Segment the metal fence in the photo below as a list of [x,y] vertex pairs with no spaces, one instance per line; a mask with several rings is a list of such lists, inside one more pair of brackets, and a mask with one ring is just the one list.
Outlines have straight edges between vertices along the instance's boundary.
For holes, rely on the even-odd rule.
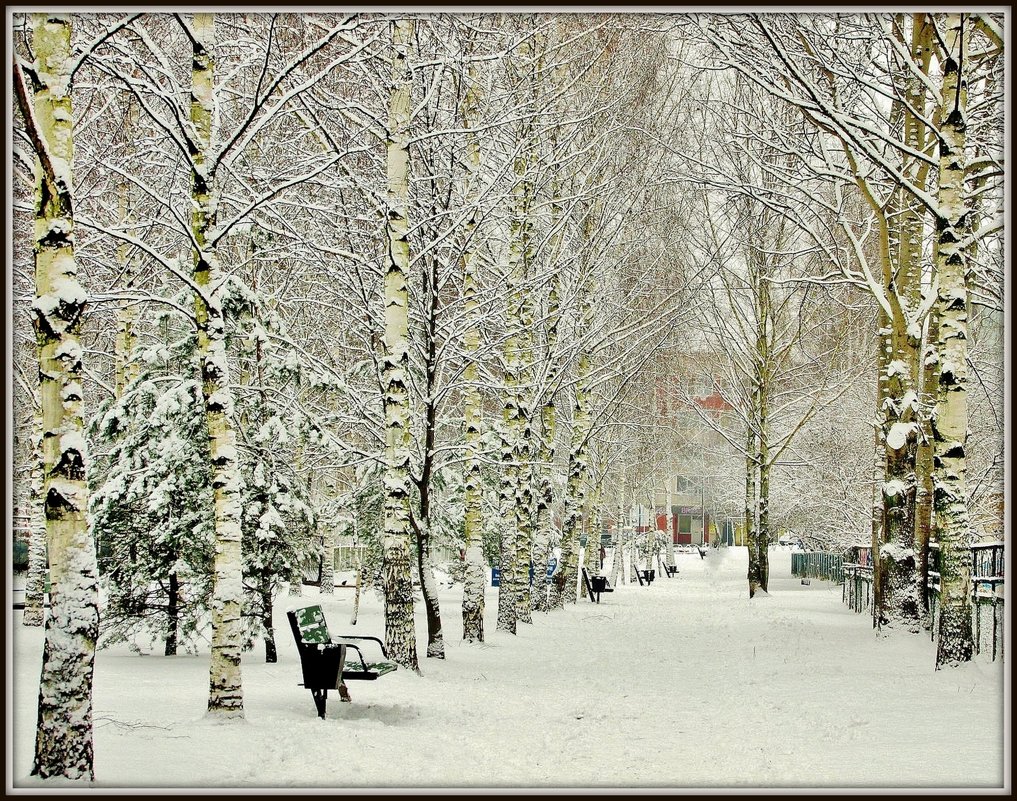
[[823,579],[839,582],[843,581],[843,557],[839,554],[824,552],[814,551],[812,552],[795,552],[791,554],[792,559],[791,570],[793,576],[800,577]]
[[[1005,577],[1004,558],[1004,542],[987,542],[971,545],[972,559],[972,632],[976,653],[987,653],[994,660],[1003,658],[1005,609],[1004,596]],[[842,582],[842,601],[856,613],[871,612],[873,573],[870,546],[851,546],[844,555],[829,553],[812,553],[792,554],[792,575],[797,576],[821,578]],[[930,637],[934,640],[938,632],[940,593],[939,550],[937,543],[931,543],[929,576],[925,589],[929,620]],[[834,578],[837,561],[839,559],[840,577]],[[823,575],[824,567],[829,575]]]
[[[993,660],[1003,658],[1004,628],[1004,591],[1005,585],[1004,542],[984,542],[971,545],[972,623],[972,634],[976,653],[990,653]],[[931,618],[930,637],[934,640],[938,632],[940,595],[939,548],[937,543],[930,543],[930,568],[926,591],[926,596]]]

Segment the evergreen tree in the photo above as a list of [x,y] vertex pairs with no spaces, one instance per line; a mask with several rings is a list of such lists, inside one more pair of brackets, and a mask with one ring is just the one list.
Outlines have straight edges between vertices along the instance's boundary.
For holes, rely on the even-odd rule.
[[244,558],[244,606],[246,648],[252,647],[255,636],[264,639],[266,662],[278,661],[273,622],[274,600],[282,584],[303,573],[303,568],[315,554],[316,520],[307,486],[296,470],[300,439],[306,439],[306,424],[288,411],[286,388],[300,382],[300,371],[286,349],[276,344],[285,340],[285,330],[273,304],[256,290],[232,275],[222,290],[223,311],[227,321],[227,347],[240,365],[240,388],[235,401],[234,420],[239,437],[238,460],[242,482],[242,550]]
[[[101,453],[96,459],[90,508],[98,547],[101,582],[107,598],[102,630],[106,645],[132,639],[143,633],[164,640],[164,654],[174,656],[179,645],[193,644],[204,622],[211,589],[212,539],[212,498],[200,381],[198,377],[193,335],[171,342],[159,342],[138,352],[139,376],[97,417],[94,426]],[[168,341],[170,322],[164,317],[160,327]],[[190,374],[178,370],[180,364],[191,364]]]

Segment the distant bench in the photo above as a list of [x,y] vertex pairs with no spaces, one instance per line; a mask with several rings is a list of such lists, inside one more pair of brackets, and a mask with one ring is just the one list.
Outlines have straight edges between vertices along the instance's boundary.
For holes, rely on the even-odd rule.
[[649,586],[653,581],[655,577],[655,569],[637,569],[635,572],[640,585],[641,586],[645,585]]
[[[384,646],[379,638],[367,636],[341,636],[334,639],[330,636],[320,604],[287,611],[287,615],[300,654],[303,684],[311,692],[319,717],[324,719],[328,689],[336,689],[348,700],[343,682],[353,680],[372,680],[397,669],[396,663],[388,661]],[[373,663],[367,663],[359,646],[349,640],[367,640],[376,642],[384,659]],[[347,663],[347,651],[355,651],[355,660]]]
[[606,592],[613,592],[614,588],[608,585],[608,581],[606,576],[596,575],[591,577],[588,573],[585,567],[582,567],[582,574],[590,599],[598,603],[600,602],[600,594]]
[[668,577],[672,577],[678,573],[677,565],[666,565],[666,563],[663,567]]

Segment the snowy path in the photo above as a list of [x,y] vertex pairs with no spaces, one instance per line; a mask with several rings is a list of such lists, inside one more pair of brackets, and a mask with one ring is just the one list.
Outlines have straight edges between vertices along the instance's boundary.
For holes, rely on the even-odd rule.
[[[496,589],[488,589],[485,645],[461,644],[460,588],[447,590],[442,604],[448,659],[424,661],[422,678],[406,671],[351,685],[352,705],[330,698],[327,720],[317,720],[309,693],[299,686],[299,664],[283,612],[290,598],[279,598],[280,662],[264,665],[260,650],[244,656],[246,721],[236,725],[211,724],[202,717],[207,694],[208,654],[170,658],[102,650],[97,659],[95,699],[97,784],[104,787],[571,787],[1002,787],[1004,666],[980,660],[955,671],[933,671],[933,647],[926,638],[901,636],[877,642],[866,620],[842,606],[838,586],[816,580],[807,587],[790,578],[788,551],[774,551],[769,598],[746,599],[744,549],[722,549],[701,560],[697,554],[679,554],[680,576],[659,578],[649,587],[622,585],[596,605],[584,599],[564,612],[541,615],[514,636],[495,631]],[[16,785],[28,788],[42,633],[20,627],[20,612],[14,614],[14,775]],[[344,589],[322,601],[331,629],[348,633],[381,634],[381,603],[373,593],[362,599],[359,625],[348,627],[353,592]],[[416,624],[423,654],[423,615]],[[314,589],[301,600],[318,600]]]

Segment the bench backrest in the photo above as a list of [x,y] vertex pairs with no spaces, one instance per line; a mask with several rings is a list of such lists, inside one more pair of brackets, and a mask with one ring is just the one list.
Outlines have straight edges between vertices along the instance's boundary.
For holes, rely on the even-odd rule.
[[310,644],[328,644],[331,640],[321,607],[316,605],[292,610],[295,629],[299,631],[301,643]]

